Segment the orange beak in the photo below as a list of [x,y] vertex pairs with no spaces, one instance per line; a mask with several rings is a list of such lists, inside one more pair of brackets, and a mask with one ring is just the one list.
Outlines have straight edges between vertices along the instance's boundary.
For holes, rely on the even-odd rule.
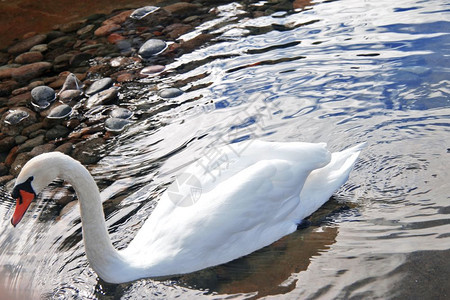
[[35,194],[23,190],[19,190],[19,197],[17,198],[17,202],[15,210],[13,216],[11,220],[11,224],[15,227],[21,220],[31,203],[34,199],[35,198]]

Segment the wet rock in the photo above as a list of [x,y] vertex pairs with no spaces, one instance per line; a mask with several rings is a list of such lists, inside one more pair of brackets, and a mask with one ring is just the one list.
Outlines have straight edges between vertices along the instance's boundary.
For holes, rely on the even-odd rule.
[[126,119],[114,118],[110,118],[105,121],[105,129],[112,132],[119,132],[123,130],[128,124],[132,123],[132,121]]
[[18,153],[17,154],[18,146],[14,146],[9,152],[4,162],[6,166],[10,168],[12,164],[16,158]]
[[59,146],[55,149],[53,150],[61,152],[65,154],[70,155],[72,152],[73,148],[73,144],[74,143],[68,142]]
[[26,93],[28,91],[28,87],[21,87],[23,88],[19,88],[12,91],[11,94],[13,96],[15,96]]
[[48,49],[48,48],[47,44],[40,44],[33,46],[30,50],[30,52],[40,52],[42,53],[47,51]]
[[63,86],[60,91],[59,94],[60,95],[65,91],[73,90],[80,91],[84,86],[84,84],[77,78],[75,74],[71,73],[69,73],[64,82]]
[[117,99],[118,93],[118,89],[114,88],[110,88],[108,89],[95,94],[88,99],[85,105],[86,108],[91,108],[95,106],[100,105],[107,104]]
[[46,40],[47,36],[48,35],[43,34],[39,34],[37,35],[36,35],[21,41],[18,43],[10,47],[8,50],[9,53],[14,54],[22,53],[27,51],[34,46],[38,44],[40,44]]
[[52,152],[55,148],[56,146],[53,144],[42,144],[44,145],[40,145],[33,148],[29,153],[31,157],[34,157],[44,153]]
[[72,101],[77,101],[82,98],[83,94],[84,93],[80,90],[66,90],[62,92],[60,92],[59,96],[59,100],[64,103],[68,103]]
[[43,125],[43,123],[41,122],[37,123],[35,123],[30,125],[26,127],[22,130],[21,134],[25,136],[30,136],[30,134],[39,130],[42,129]]
[[25,106],[30,102],[31,98],[31,94],[32,93],[28,92],[10,98],[8,102],[8,106],[10,107]]
[[30,90],[34,89],[36,87],[40,86],[45,85],[44,81],[38,80],[34,81],[33,81],[26,87]]
[[210,34],[201,34],[192,39],[181,43],[181,47],[186,53],[189,52],[190,52],[198,48],[208,42],[213,38],[214,38],[214,35]]
[[12,80],[6,80],[8,81],[0,82],[0,96],[6,96],[10,95],[13,90],[17,89],[19,85],[16,81]]
[[174,98],[183,94],[183,91],[177,88],[168,88],[159,92],[159,96],[163,98]]
[[81,20],[77,21],[73,21],[59,26],[59,30],[65,33],[69,33],[78,30],[83,27],[86,22],[86,20]]
[[95,94],[106,89],[110,88],[113,84],[114,83],[112,79],[108,77],[101,79],[94,82],[85,92],[88,96]]
[[69,53],[66,53],[59,55],[54,58],[53,63],[55,65],[63,65],[67,66],[68,65],[70,60],[73,56],[73,54]]
[[112,24],[103,25],[95,30],[94,35],[97,36],[101,37],[102,36],[106,36],[117,30],[121,28],[121,26],[117,24],[112,23]]
[[140,47],[138,53],[142,58],[146,59],[158,54],[165,50],[167,48],[167,44],[164,41],[156,39],[151,39],[147,41]]
[[48,62],[38,62],[30,64],[29,64],[13,69],[11,76],[14,79],[18,81],[27,81],[29,80],[40,76],[52,68],[52,64]]
[[112,118],[127,119],[131,118],[133,116],[133,112],[128,109],[118,107],[120,108],[115,108],[115,109],[111,111],[110,115]]
[[21,64],[28,64],[30,63],[42,61],[43,57],[42,53],[37,51],[32,51],[34,52],[26,52],[19,55],[15,58],[15,62]]
[[187,24],[176,23],[166,27],[163,32],[164,33],[170,38],[175,39],[188,32],[191,30],[192,30],[192,26]]
[[128,10],[120,13],[102,22],[103,25],[113,24],[117,24],[119,25],[125,22],[129,16],[133,13],[133,10]]
[[133,19],[139,20],[144,18],[149,15],[160,9],[159,7],[151,6],[146,6],[137,9],[133,11],[131,15],[129,17]]
[[48,140],[53,140],[67,136],[69,133],[69,129],[61,125],[55,125],[55,126],[48,130],[45,136],[47,139]]
[[13,139],[15,139],[15,143],[18,145],[23,144],[28,138],[25,136],[20,135],[18,136],[17,136]]
[[8,111],[8,112],[3,119],[3,122],[8,125],[12,125],[13,126],[18,124],[31,115],[25,110],[23,109],[15,109],[17,110],[12,110]]
[[114,44],[115,44],[120,41],[125,39],[125,37],[121,35],[116,33],[113,33],[109,35],[107,39],[109,43]]
[[64,48],[69,48],[73,46],[75,42],[74,37],[70,36],[63,35],[63,36],[57,38],[48,43],[48,47],[49,49]]
[[15,69],[13,68],[2,68],[4,69],[0,69],[0,80],[2,79],[11,78],[13,70]]
[[89,61],[92,57],[92,54],[86,52],[82,52],[75,55],[70,59],[70,65],[73,67],[87,66],[89,65]]
[[131,50],[132,44],[127,40],[119,40],[121,41],[117,41],[116,44],[117,49],[122,53],[125,53]]
[[91,24],[89,24],[82,28],[77,31],[77,35],[80,35],[81,36],[86,34],[92,31],[95,27],[95,25]]
[[199,6],[196,5],[191,3],[185,2],[177,2],[179,3],[174,3],[174,4],[163,7],[163,9],[172,15],[178,17],[186,17],[197,14],[199,11]]
[[42,110],[45,109],[50,106],[51,103],[56,99],[56,95],[55,91],[51,87],[45,86],[39,86],[35,88],[31,91],[31,94],[32,100],[31,104],[38,109]]
[[125,82],[129,82],[133,81],[136,77],[134,74],[130,73],[123,73],[118,76],[116,80],[120,83]]
[[20,172],[22,168],[31,158],[31,156],[27,153],[19,153],[14,161],[11,166],[10,171],[10,172],[13,176],[17,176]]
[[29,139],[19,146],[17,153],[27,152],[31,151],[34,147],[44,144],[44,135],[40,135],[34,138],[30,139]]
[[157,74],[165,70],[165,66],[161,65],[152,65],[154,66],[150,66],[143,68],[140,72],[140,74],[144,76],[149,76]]
[[75,148],[73,152],[73,158],[79,161],[84,165],[93,164],[98,162],[101,158],[100,154],[105,143],[104,138],[95,138],[79,143],[75,145]]
[[71,115],[72,111],[72,109],[69,105],[63,104],[61,104],[51,110],[49,114],[48,113],[47,118],[52,119],[62,119],[67,117]]
[[12,175],[4,175],[6,176],[1,176],[0,179],[0,185],[4,185],[8,183],[10,181],[14,179],[14,176]]
[[14,137],[8,136],[6,136],[0,139],[0,152],[7,152],[15,146],[15,141]]

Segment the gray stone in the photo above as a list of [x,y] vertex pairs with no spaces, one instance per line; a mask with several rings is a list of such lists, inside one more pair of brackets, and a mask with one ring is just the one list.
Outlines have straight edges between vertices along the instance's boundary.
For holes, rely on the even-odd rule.
[[70,90],[81,90],[84,86],[84,84],[77,78],[75,74],[71,73],[66,77],[66,79],[59,93],[60,94],[65,91]]
[[161,91],[160,90],[159,96],[163,98],[174,98],[183,94],[183,91],[177,88],[168,88]]
[[110,88],[113,84],[114,83],[112,79],[108,77],[95,81],[91,86],[89,86],[85,92],[88,96],[94,95],[95,94],[106,89]]
[[132,123],[132,121],[124,119],[116,118],[110,118],[105,121],[105,129],[109,131],[115,132],[119,132],[123,130],[128,124]]
[[44,109],[48,107],[56,98],[56,94],[54,90],[50,87],[46,86],[39,86],[34,88],[31,92],[32,102],[30,103],[34,106],[39,109]]
[[40,44],[46,40],[47,36],[48,35],[43,34],[39,34],[34,36],[27,39],[23,40],[12,46],[8,49],[8,53],[15,54],[22,53],[29,50],[31,48],[36,45]]
[[133,12],[130,16],[130,18],[134,19],[139,20],[160,9],[158,8],[160,7],[150,6],[144,6],[146,7],[142,7],[135,10]]
[[48,113],[47,118],[52,119],[62,119],[67,117],[71,115],[72,111],[72,109],[69,105],[63,104],[61,104],[51,110],[49,114]]
[[114,88],[110,88],[108,89],[100,92],[90,97],[87,101],[85,105],[85,107],[89,109],[95,106],[100,105],[107,104],[117,99],[118,93],[118,89]]
[[133,116],[133,112],[128,109],[118,107],[120,108],[115,108],[115,109],[111,111],[110,115],[112,118],[127,119],[131,118]]
[[158,54],[165,50],[167,48],[167,44],[163,41],[158,39],[151,39],[147,41],[140,47],[138,53],[142,58],[146,59]]
[[4,118],[3,122],[9,125],[16,125],[20,123],[23,120],[29,117],[30,114],[26,111],[22,109],[18,109],[14,110],[11,110],[7,113],[5,118]]
[[31,151],[34,147],[41,145],[44,143],[44,135],[40,135],[36,137],[28,140],[19,146],[17,153],[27,152]]
[[31,156],[27,153],[19,153],[16,158],[12,164],[10,168],[10,172],[13,176],[17,176],[20,172],[22,168],[31,158]]

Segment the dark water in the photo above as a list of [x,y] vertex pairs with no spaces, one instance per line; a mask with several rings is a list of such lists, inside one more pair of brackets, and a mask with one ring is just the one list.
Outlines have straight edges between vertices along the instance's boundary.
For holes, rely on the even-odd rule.
[[[423,1],[374,1],[345,0],[314,2],[302,10],[252,19],[245,16],[239,4],[222,5],[220,18],[200,26],[192,36],[205,29],[219,34],[211,45],[182,56],[167,67],[168,72],[162,76],[133,83],[122,93],[124,102],[139,115],[134,125],[110,142],[104,150],[107,155],[91,171],[102,190],[107,220],[113,242],[119,248],[125,247],[151,212],[160,195],[188,163],[205,153],[206,148],[253,138],[277,141],[325,141],[333,151],[364,141],[369,142],[349,180],[328,204],[314,216],[312,226],[302,229],[264,249],[228,264],[184,276],[157,281],[148,279],[121,285],[103,283],[88,266],[81,238],[81,228],[77,207],[56,220],[59,209],[50,198],[58,197],[49,188],[31,209],[19,228],[14,229],[9,225],[12,203],[2,203],[0,210],[4,217],[0,231],[0,262],[4,284],[8,289],[46,298],[92,299],[191,298],[247,298],[269,296],[300,299],[447,299],[450,295],[450,183],[450,96],[450,4],[446,0]],[[186,93],[172,100],[160,101],[155,90],[179,84]]]

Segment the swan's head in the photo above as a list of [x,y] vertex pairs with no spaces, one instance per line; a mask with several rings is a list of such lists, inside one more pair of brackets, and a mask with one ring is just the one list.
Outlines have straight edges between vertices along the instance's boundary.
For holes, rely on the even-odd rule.
[[58,175],[55,166],[56,161],[61,156],[65,155],[61,153],[47,153],[35,157],[26,163],[22,169],[17,179],[11,195],[16,201],[16,206],[15,211],[11,220],[12,225],[16,226],[21,220],[31,203],[42,190],[45,187],[55,179]]

